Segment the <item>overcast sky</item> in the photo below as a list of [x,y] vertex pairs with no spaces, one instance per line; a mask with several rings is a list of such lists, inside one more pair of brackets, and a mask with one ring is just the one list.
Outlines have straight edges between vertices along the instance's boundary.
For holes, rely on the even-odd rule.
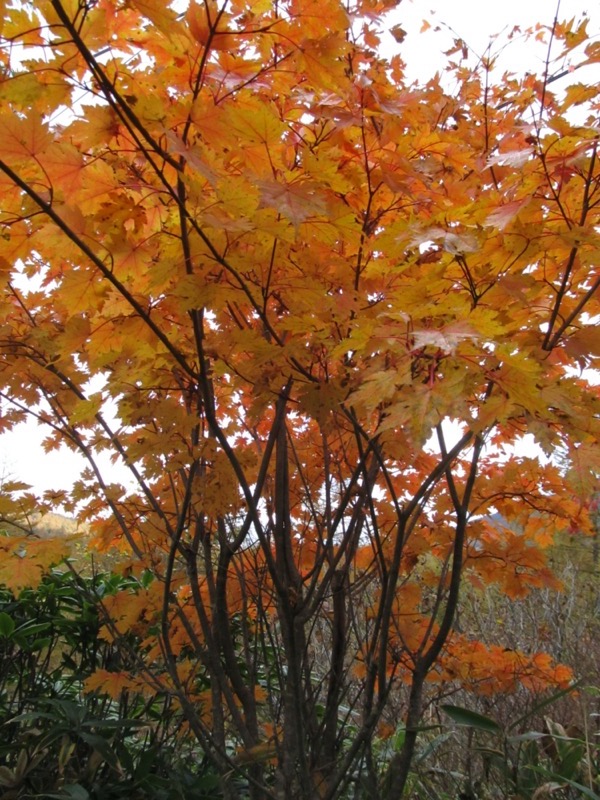
[[[557,0],[499,0],[484,2],[477,0],[402,0],[394,15],[408,34],[399,49],[407,65],[407,74],[411,80],[426,79],[443,66],[445,59],[441,53],[449,48],[455,38],[462,38],[469,49],[468,65],[475,66],[479,58],[484,55],[489,47],[494,55],[502,50],[499,60],[500,73],[509,70],[518,73],[529,71],[543,74],[547,48],[525,40],[524,36],[515,35],[509,44],[506,38],[516,25],[524,32],[538,24],[552,25],[557,9]],[[581,19],[586,14],[589,18],[588,32],[597,39],[600,34],[600,6],[596,0],[560,0],[558,19]],[[432,26],[426,33],[420,33],[424,19]]]
[[[524,30],[539,23],[551,25],[556,11],[556,0],[498,0],[484,3],[479,0],[403,0],[393,16],[392,24],[401,24],[408,34],[401,46],[388,37],[386,46],[400,51],[407,65],[407,78],[411,81],[426,80],[442,69],[447,59],[441,53],[450,47],[455,38],[462,38],[469,49],[468,65],[473,67],[491,45],[492,53],[502,52],[499,61],[499,75],[508,70],[519,74],[528,71],[543,75],[546,47],[528,42],[518,36],[505,46],[508,35],[516,24]],[[65,451],[45,454],[39,444],[43,433],[34,425],[28,425],[0,437],[0,475],[27,481],[39,492],[52,488],[69,488],[82,469],[82,461],[72,453]],[[600,39],[600,8],[594,3],[583,0],[561,0],[559,15],[560,19],[581,18],[586,12],[591,19],[587,30],[596,40]],[[579,72],[576,79],[586,82],[600,79],[600,67],[596,66]],[[419,33],[424,19],[432,26],[426,33]]]

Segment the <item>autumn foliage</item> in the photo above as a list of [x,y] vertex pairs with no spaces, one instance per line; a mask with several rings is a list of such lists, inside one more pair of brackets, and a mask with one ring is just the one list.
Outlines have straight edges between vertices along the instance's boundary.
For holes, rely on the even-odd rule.
[[[597,161],[599,88],[577,83],[577,69],[553,83],[555,64],[599,62],[600,47],[572,22],[537,31],[551,45],[544,75],[495,79],[486,60],[473,70],[455,63],[452,92],[435,80],[420,86],[405,85],[401,58],[379,55],[377,33],[391,4],[369,0],[245,0],[192,2],[174,11],[161,0],[39,0],[3,10],[0,97],[0,379],[5,427],[33,414],[47,426],[47,449],[63,444],[85,455],[89,465],[71,492],[48,493],[46,504],[61,503],[91,523],[96,548],[119,548],[127,572],[151,571],[156,579],[134,595],[124,591],[106,600],[105,639],[135,634],[141,642],[142,669],[102,671],[87,679],[89,691],[169,692],[183,708],[190,730],[222,776],[222,792],[233,799],[242,773],[254,798],[337,798],[358,784],[363,797],[400,796],[406,783],[427,682],[455,682],[483,693],[568,685],[571,673],[543,656],[475,642],[452,627],[462,580],[521,598],[533,587],[557,586],[543,553],[557,530],[590,531],[586,505],[599,473],[598,393],[585,377],[600,353],[598,283],[600,172]],[[0,540],[0,579],[18,591],[60,555],[25,534]],[[401,691],[407,732],[403,746],[382,772],[373,757],[373,741]],[[104,450],[130,472],[124,486],[97,465]],[[551,461],[523,456],[512,446],[530,433]],[[29,501],[19,492],[5,516]]]

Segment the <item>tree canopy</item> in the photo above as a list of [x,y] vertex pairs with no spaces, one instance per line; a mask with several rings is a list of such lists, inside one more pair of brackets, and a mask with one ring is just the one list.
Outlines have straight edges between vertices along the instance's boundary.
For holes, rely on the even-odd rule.
[[[46,504],[62,503],[90,522],[96,547],[122,550],[124,569],[156,578],[135,596],[125,591],[107,599],[105,637],[119,637],[134,629],[144,642],[141,671],[99,673],[89,679],[89,690],[167,690],[183,707],[191,730],[221,773],[226,797],[237,797],[237,775],[246,774],[253,798],[336,798],[357,780],[365,797],[402,794],[422,712],[424,683],[452,681],[482,692],[567,685],[571,674],[542,654],[511,651],[473,640],[453,626],[462,581],[497,586],[513,599],[540,585],[557,586],[543,552],[557,530],[592,531],[586,504],[600,471],[598,392],[585,377],[598,358],[600,171],[597,160],[599,88],[577,82],[577,68],[552,84],[567,58],[575,67],[600,60],[600,45],[572,21],[533,31],[549,43],[545,74],[495,78],[491,61],[470,70],[452,52],[455,90],[443,90],[440,80],[407,86],[400,55],[386,60],[378,50],[378,31],[393,4],[382,0],[207,0],[175,10],[160,0],[37,0],[3,8],[0,97],[0,382],[5,427],[33,415],[48,426],[47,449],[64,443],[86,456],[89,465],[70,493],[47,493]],[[1,540],[0,580],[17,590],[40,577],[64,546],[22,534]],[[405,740],[381,777],[373,765],[373,737],[396,720],[394,697],[406,686]],[[104,450],[126,465],[134,488],[118,485],[96,462]],[[522,457],[513,446],[530,433],[550,460]],[[3,499],[5,516],[29,501],[17,484],[15,500]]]

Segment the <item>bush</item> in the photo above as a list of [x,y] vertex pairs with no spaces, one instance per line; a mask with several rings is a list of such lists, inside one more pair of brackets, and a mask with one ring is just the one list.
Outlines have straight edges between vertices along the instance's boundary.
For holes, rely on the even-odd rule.
[[123,797],[161,800],[216,797],[217,780],[185,737],[176,736],[182,721],[180,712],[166,693],[144,698],[124,690],[117,699],[83,692],[84,680],[97,669],[131,666],[136,637],[109,642],[98,636],[101,623],[100,598],[127,588],[135,593],[142,583],[105,572],[85,579],[68,570],[47,575],[36,589],[26,589],[17,596],[0,588],[0,783],[2,800],[37,796],[63,798],[110,800]]

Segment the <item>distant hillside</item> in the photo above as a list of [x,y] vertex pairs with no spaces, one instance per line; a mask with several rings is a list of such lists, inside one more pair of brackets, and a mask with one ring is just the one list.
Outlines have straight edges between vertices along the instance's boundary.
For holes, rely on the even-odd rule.
[[[72,518],[57,513],[49,512],[50,513],[35,515],[32,520],[32,530],[39,536],[66,536],[81,532],[86,532],[87,526]],[[15,526],[8,522],[0,521],[0,528],[11,532],[19,530],[23,531],[22,527]]]

